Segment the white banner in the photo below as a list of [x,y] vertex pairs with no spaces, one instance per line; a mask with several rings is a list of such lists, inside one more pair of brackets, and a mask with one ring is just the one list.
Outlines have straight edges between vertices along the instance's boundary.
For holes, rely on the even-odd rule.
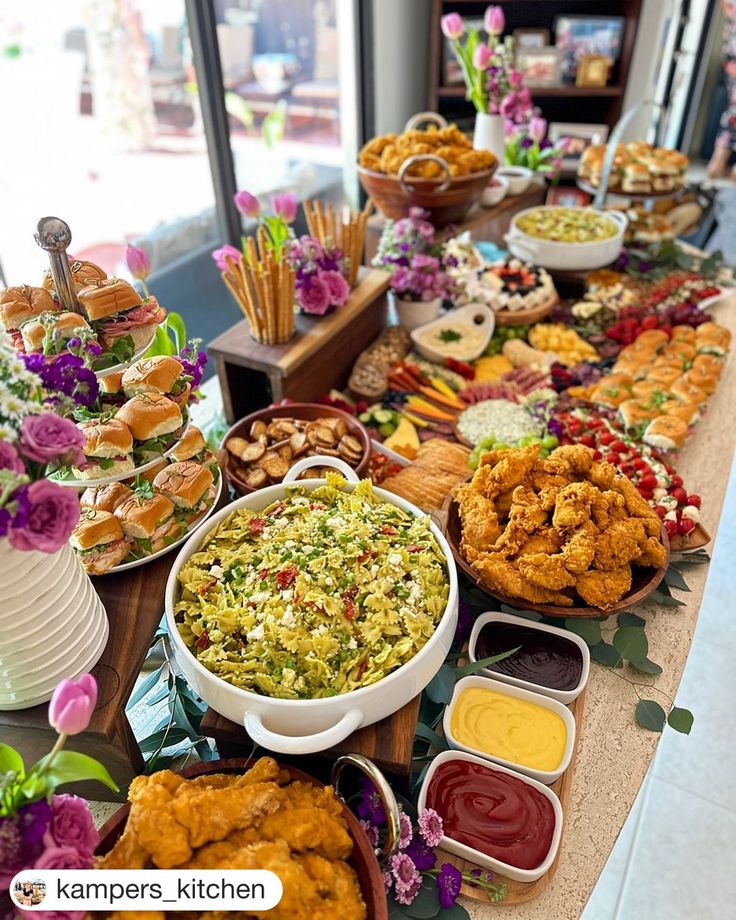
[[141,911],[211,910],[258,911],[270,910],[278,904],[283,894],[282,882],[274,872],[264,870],[63,870],[26,869],[18,873],[10,883],[10,896],[17,906],[30,911],[132,910]]

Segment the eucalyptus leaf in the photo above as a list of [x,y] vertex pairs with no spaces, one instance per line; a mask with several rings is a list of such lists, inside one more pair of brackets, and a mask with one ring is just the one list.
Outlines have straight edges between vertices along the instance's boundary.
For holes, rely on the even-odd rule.
[[390,894],[389,896],[388,911],[389,920],[405,920],[408,916],[405,912],[404,906],[397,903]]
[[629,664],[637,670],[650,675],[658,675],[662,673],[662,667],[652,661],[647,656],[645,658],[638,660],[629,659]]
[[46,767],[50,754],[39,762],[39,769],[43,769],[43,777],[46,781],[48,788],[54,788],[60,784],[88,780],[97,780],[115,792],[120,790],[105,767],[93,758],[81,753],[61,749],[50,762],[50,766]]
[[164,666],[163,663],[159,668],[152,672],[140,683],[131,696],[126,705],[126,709],[131,709],[155,686],[162,674]]
[[0,774],[5,773],[17,773],[22,774],[25,768],[23,760],[20,754],[12,747],[4,743],[0,742]]
[[618,627],[645,627],[646,623],[645,619],[635,613],[628,611],[624,611],[617,616]]
[[648,642],[645,631],[640,627],[627,626],[619,628],[614,634],[612,642],[615,647],[622,657],[630,661],[640,661],[646,658],[648,651]]
[[521,646],[518,646],[511,650],[473,662],[467,664],[456,668],[456,675],[459,677],[468,676],[476,673],[483,668],[487,667],[511,656],[520,650]]
[[538,622],[542,620],[543,616],[537,612],[529,610],[515,608],[501,603],[500,607],[501,611],[507,613],[528,619]]
[[413,787],[414,794],[416,794],[421,786],[424,779],[428,771],[430,764],[426,763],[421,770],[418,775]]
[[647,699],[640,699],[636,707],[635,716],[638,724],[647,729],[656,732],[662,732],[666,721],[666,714],[662,707],[655,701]]
[[428,920],[437,916],[441,911],[435,879],[429,876],[423,876],[422,883],[420,888],[416,896],[410,905],[406,905],[404,909],[407,915],[418,920]]
[[590,647],[590,654],[592,659],[607,667],[614,668],[621,667],[623,663],[621,655],[614,646],[602,640],[602,641]]
[[564,627],[579,636],[591,647],[602,640],[600,621],[583,618],[566,618],[564,622]]
[[448,745],[446,739],[441,736],[428,726],[422,723],[418,723],[415,732],[415,736],[425,741],[442,750],[448,749]]
[[183,729],[172,725],[168,730],[164,728],[141,740],[139,746],[142,753],[149,753],[154,752],[162,746],[169,747],[189,739],[189,734]]
[[670,727],[679,732],[686,734],[690,733],[694,720],[693,713],[686,709],[677,707],[673,707],[670,712],[667,718],[667,722]]
[[690,589],[681,573],[675,567],[669,567],[666,572],[664,579],[668,586],[676,588],[683,591],[690,592]]
[[433,702],[446,704],[449,703],[451,699],[456,679],[454,670],[448,664],[443,664],[438,672],[426,688],[426,693]]
[[469,915],[465,908],[456,902],[452,907],[445,909],[439,914],[440,920],[469,920]]

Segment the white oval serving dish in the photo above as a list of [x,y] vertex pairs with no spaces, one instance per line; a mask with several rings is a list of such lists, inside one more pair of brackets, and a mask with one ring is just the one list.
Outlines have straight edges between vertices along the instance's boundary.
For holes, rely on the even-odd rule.
[[590,667],[590,653],[588,645],[577,635],[566,630],[501,612],[492,611],[481,614],[475,621],[469,641],[468,653],[470,661],[477,662],[476,649],[477,639],[483,627],[487,624],[495,622],[507,623],[536,630],[554,635],[568,641],[580,651],[582,660],[582,669],[580,679],[576,687],[568,691],[551,688],[486,668],[481,669],[478,673],[499,681],[550,697],[563,704],[569,704],[581,693],[587,683]]
[[[490,307],[479,303],[472,303],[449,311],[437,319],[411,330],[411,339],[417,351],[428,360],[443,363],[449,357],[466,362],[474,360],[484,351],[493,333],[495,326],[495,313]],[[474,326],[483,333],[482,343],[464,351],[451,353],[443,351],[439,346],[430,345],[422,341],[422,335],[435,329],[451,329],[458,324]]]
[[[550,785],[556,781],[569,766],[575,746],[576,728],[573,715],[567,707],[555,700],[534,692],[483,676],[468,676],[458,681],[455,686],[452,698],[445,710],[443,720],[443,730],[450,746],[458,750],[462,750],[526,775],[546,785]],[[452,733],[451,724],[452,714],[461,692],[472,687],[479,687],[546,708],[560,716],[565,724],[566,732],[566,742],[561,761],[558,767],[551,771],[540,770],[496,756],[482,750],[460,743]]]
[[[457,573],[451,550],[440,529],[431,520],[429,526],[446,559],[449,588],[448,602],[432,636],[413,658],[375,684],[332,697],[310,700],[290,700],[267,697],[233,686],[206,669],[190,652],[180,636],[174,616],[174,608],[179,595],[178,573],[210,532],[235,510],[244,508],[257,511],[286,496],[287,488],[308,467],[334,467],[348,479],[346,489],[353,490],[360,480],[349,466],[336,458],[315,455],[294,464],[282,483],[262,489],[237,500],[214,515],[206,528],[202,528],[189,539],[177,556],[167,582],[165,596],[166,619],[176,661],[191,687],[216,711],[232,721],[243,724],[253,741],[271,751],[288,754],[310,754],[333,747],[361,727],[375,723],[398,711],[426,687],[442,665],[454,638],[458,609]],[[383,489],[375,488],[375,495],[416,517],[424,518],[426,514],[410,503]],[[324,479],[307,479],[298,484],[309,492],[326,484]]]
[[509,775],[537,790],[550,801],[555,815],[555,826],[549,850],[543,862],[533,869],[518,868],[479,851],[444,834],[438,847],[471,862],[501,873],[508,878],[520,882],[534,882],[543,876],[551,867],[557,855],[563,830],[563,811],[557,795],[544,784],[514,771],[467,752],[454,750],[441,752],[431,763],[421,786],[417,805],[419,816],[425,811],[426,801],[431,781],[439,766],[450,760],[459,760],[474,763],[490,770]]

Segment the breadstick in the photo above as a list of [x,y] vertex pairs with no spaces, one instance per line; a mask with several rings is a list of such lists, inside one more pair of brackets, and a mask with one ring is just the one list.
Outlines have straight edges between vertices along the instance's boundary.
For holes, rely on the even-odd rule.
[[336,223],[334,206],[332,202],[328,202],[327,209],[327,235],[331,238],[333,245],[336,245]]
[[259,314],[259,310],[257,290],[253,280],[253,269],[249,267],[243,272],[243,282],[247,300],[250,306],[252,316],[251,323],[251,330],[254,337],[259,341],[261,337],[261,322]]
[[312,237],[316,238],[317,229],[315,219],[313,203],[311,198],[307,198],[304,202],[303,206],[309,234]]
[[259,254],[261,261],[265,260],[268,251],[267,242],[267,236],[264,227],[259,225],[257,232],[257,237]]
[[325,233],[324,215],[321,202],[317,201],[315,204],[316,219],[317,225],[317,237],[321,243],[324,243]]

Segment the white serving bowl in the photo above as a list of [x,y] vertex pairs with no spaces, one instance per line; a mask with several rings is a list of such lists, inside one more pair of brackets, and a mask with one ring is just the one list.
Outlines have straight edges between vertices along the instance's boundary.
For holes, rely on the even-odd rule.
[[443,363],[450,354],[423,342],[421,338],[423,334],[434,329],[450,328],[457,323],[474,326],[482,331],[483,337],[480,344],[465,351],[456,352],[451,356],[458,360],[466,362],[475,360],[485,349],[493,333],[495,326],[495,312],[485,304],[473,303],[449,311],[439,318],[416,328],[410,332],[412,341],[416,349],[428,360]]
[[[564,242],[547,240],[532,236],[519,229],[518,221],[528,213],[545,209],[546,205],[521,210],[512,218],[509,231],[504,237],[510,252],[516,257],[547,269],[566,271],[591,270],[607,266],[616,260],[621,251],[628,220],[623,212],[613,210],[604,212],[602,216],[609,219],[617,229],[614,235],[604,240],[588,242]],[[549,206],[555,208],[560,206]]]
[[549,850],[543,862],[533,869],[524,869],[513,866],[444,835],[439,847],[444,850],[471,862],[501,873],[508,878],[520,882],[533,882],[542,877],[550,868],[555,860],[561,839],[563,827],[563,811],[558,798],[553,791],[543,784],[508,768],[492,763],[485,759],[463,751],[443,751],[433,759],[421,786],[417,806],[419,816],[425,811],[428,792],[432,778],[440,765],[451,760],[459,760],[478,764],[489,770],[509,775],[535,789],[549,800],[554,811],[555,825]]
[[[316,455],[293,465],[282,483],[268,487],[236,500],[211,518],[208,526],[195,533],[179,552],[167,582],[165,597],[166,619],[176,661],[191,687],[216,711],[226,718],[243,725],[254,742],[270,751],[298,755],[314,753],[335,746],[359,728],[379,721],[399,710],[426,687],[443,663],[453,640],[457,621],[458,603],[457,573],[451,549],[438,527],[431,521],[429,526],[446,559],[449,587],[447,604],[433,635],[413,658],[375,684],[328,698],[309,700],[290,700],[267,697],[233,686],[206,669],[189,651],[179,633],[174,617],[174,608],[179,596],[178,574],[185,563],[198,550],[208,534],[235,510],[243,508],[258,511],[287,496],[286,486],[310,466],[334,467],[346,477],[348,490],[353,490],[359,481],[351,467],[336,458]],[[416,517],[425,518],[425,512],[391,493],[376,487],[377,496]],[[325,485],[325,480],[310,479],[298,482],[308,492]]]
[[[446,707],[443,719],[444,732],[450,746],[458,750],[462,750],[526,775],[546,785],[550,785],[556,781],[568,767],[574,750],[576,730],[574,718],[569,709],[557,701],[537,693],[482,676],[467,676],[456,683],[451,701]],[[561,762],[555,770],[549,771],[538,770],[491,754],[482,750],[460,743],[453,735],[451,727],[452,714],[461,693],[470,687],[479,687],[546,708],[560,716],[565,724],[566,732],[566,742]]]
[[470,661],[477,662],[476,647],[478,636],[485,625],[494,622],[507,623],[554,635],[566,640],[579,649],[582,660],[582,669],[580,679],[576,687],[568,691],[546,687],[539,683],[534,683],[483,667],[478,673],[502,682],[547,696],[563,704],[569,704],[581,693],[587,683],[590,667],[590,653],[588,645],[577,635],[567,630],[547,625],[527,619],[500,612],[486,612],[478,617],[474,624],[469,641],[468,653]]
[[496,173],[491,179],[481,195],[480,201],[480,205],[485,208],[490,208],[499,204],[506,196],[509,191],[509,187],[510,183],[508,178],[502,175]]
[[508,184],[507,194],[512,197],[517,196],[526,191],[530,184],[534,175],[533,171],[529,168],[521,166],[503,166],[496,170],[494,177],[500,180],[505,180]]

